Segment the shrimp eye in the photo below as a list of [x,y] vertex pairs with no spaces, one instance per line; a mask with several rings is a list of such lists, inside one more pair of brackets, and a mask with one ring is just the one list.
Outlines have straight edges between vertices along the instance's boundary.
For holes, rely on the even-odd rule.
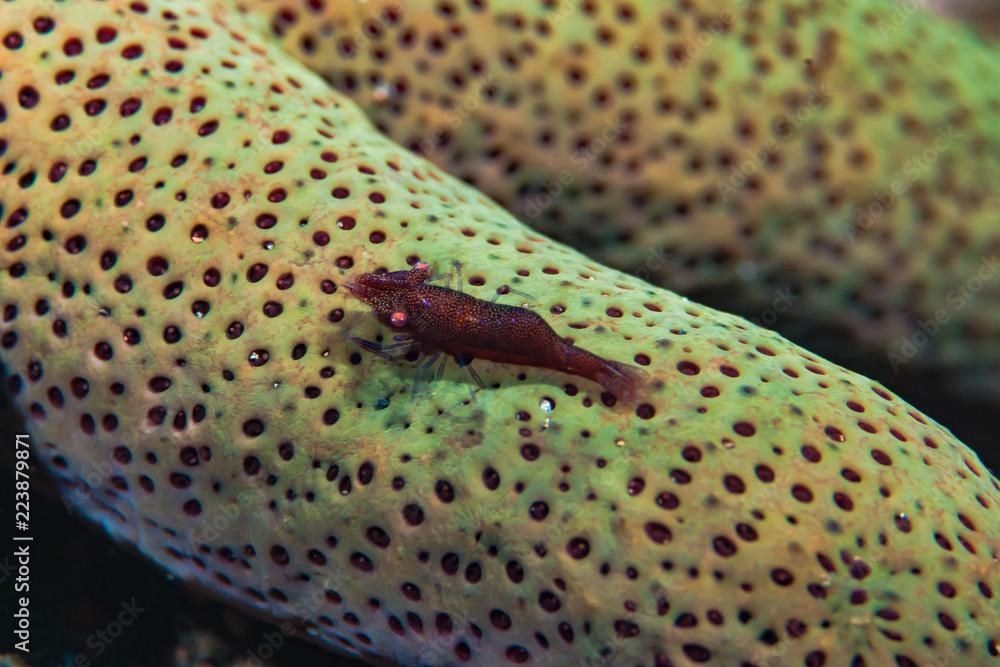
[[413,267],[415,269],[424,271],[429,270],[429,263],[421,261],[414,264]]
[[392,326],[397,327],[402,327],[406,325],[408,321],[408,316],[406,312],[402,311],[395,311],[390,314],[390,322]]

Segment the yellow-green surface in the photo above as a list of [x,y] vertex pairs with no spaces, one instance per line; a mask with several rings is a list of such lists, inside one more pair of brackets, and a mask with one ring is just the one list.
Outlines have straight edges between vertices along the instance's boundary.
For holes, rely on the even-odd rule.
[[[16,404],[29,420],[36,455],[56,473],[71,503],[171,571],[286,623],[302,624],[328,647],[406,664],[669,665],[985,665],[998,663],[1000,486],[966,446],[880,386],[810,354],[767,331],[600,266],[526,228],[490,200],[379,135],[356,107],[277,49],[222,3],[9,2],[0,13],[0,133],[6,172],[0,184],[0,354]],[[470,380],[453,365],[428,396],[409,400],[417,369],[359,353],[347,336],[377,337],[375,318],[341,286],[360,271],[400,268],[415,259],[466,263],[467,291],[487,298],[504,282],[535,295],[553,328],[603,356],[644,366],[651,380],[638,406],[606,406],[595,385],[554,372],[478,363],[488,387],[469,398]]]
[[529,224],[597,259],[816,345],[843,362],[879,363],[892,378],[899,369],[936,375],[944,388],[982,401],[1000,398],[1000,123],[1000,49],[982,42],[961,24],[925,13],[918,3],[878,0],[765,2],[632,0],[628,2],[376,0],[369,1],[241,0],[240,5],[297,57],[356,100],[391,137],[473,183]]

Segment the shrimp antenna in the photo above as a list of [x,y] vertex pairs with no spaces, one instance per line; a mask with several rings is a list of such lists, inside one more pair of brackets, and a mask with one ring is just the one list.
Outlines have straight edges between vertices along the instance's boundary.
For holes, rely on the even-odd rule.
[[[452,258],[451,262],[453,269],[453,271],[457,279],[457,291],[462,294],[463,288],[464,283],[462,273],[462,264],[457,260]],[[450,280],[449,285],[450,287]]]
[[430,276],[423,282],[429,284],[441,281],[444,281],[445,287],[450,289],[453,276],[453,272],[441,273],[435,265],[429,265]]

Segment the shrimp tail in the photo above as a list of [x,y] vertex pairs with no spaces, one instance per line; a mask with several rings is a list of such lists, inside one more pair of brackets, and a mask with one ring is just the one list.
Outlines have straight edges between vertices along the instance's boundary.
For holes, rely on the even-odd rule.
[[598,371],[594,380],[600,384],[604,390],[614,395],[621,400],[627,403],[634,403],[638,397],[641,388],[646,382],[647,374],[638,367],[610,360],[604,359],[604,367]]
[[647,379],[647,374],[638,367],[600,357],[586,350],[572,345],[567,351],[567,355],[565,359],[567,370],[576,375],[580,375],[598,383],[607,392],[612,394],[626,403],[634,402]]

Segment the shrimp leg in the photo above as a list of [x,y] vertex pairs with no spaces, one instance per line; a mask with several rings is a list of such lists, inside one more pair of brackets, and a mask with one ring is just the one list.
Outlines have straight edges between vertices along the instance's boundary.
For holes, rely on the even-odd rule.
[[[445,363],[442,363],[435,373],[433,378],[430,378],[434,366],[442,357],[442,352],[435,352],[428,357],[426,361],[421,364],[414,382],[413,388],[410,399],[412,401],[422,390],[422,385],[429,385],[431,380],[439,379],[443,373]],[[447,356],[444,360],[446,363]]]
[[409,353],[415,344],[414,340],[407,338],[397,337],[397,342],[388,344],[381,343],[364,339],[359,337],[351,337],[352,341],[364,350],[375,354],[388,361],[394,361],[404,356]]
[[462,355],[455,358],[459,366],[459,367],[465,369],[480,389],[485,388],[485,384],[479,374],[472,366],[473,357]]
[[[457,260],[453,259],[451,263],[453,267],[455,275],[457,276],[457,291],[462,294],[463,290],[462,264]],[[450,280],[449,285],[450,287]]]
[[[470,355],[461,355],[456,357],[456,362],[458,363],[459,367],[465,369],[476,384],[479,389],[485,389],[485,384],[478,372],[471,366],[473,359]],[[474,404],[476,401],[475,391],[470,387],[469,388],[470,399]]]

